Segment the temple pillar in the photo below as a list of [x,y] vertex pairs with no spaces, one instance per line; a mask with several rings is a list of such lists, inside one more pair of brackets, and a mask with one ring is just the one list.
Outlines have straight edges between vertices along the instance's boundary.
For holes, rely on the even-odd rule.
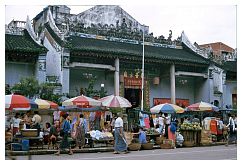
[[171,102],[172,104],[176,104],[175,95],[175,66],[173,63],[170,67],[170,79],[171,93]]
[[115,93],[113,93],[117,96],[119,96],[119,58],[116,58],[115,61],[115,70],[114,79],[114,83]]

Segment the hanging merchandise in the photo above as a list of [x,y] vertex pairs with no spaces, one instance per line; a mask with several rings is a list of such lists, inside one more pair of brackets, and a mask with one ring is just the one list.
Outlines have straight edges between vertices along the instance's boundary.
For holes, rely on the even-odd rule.
[[144,118],[145,127],[148,128],[150,128],[150,122],[149,117],[145,117],[147,118]]
[[111,121],[112,117],[112,112],[109,111],[105,111],[105,121]]

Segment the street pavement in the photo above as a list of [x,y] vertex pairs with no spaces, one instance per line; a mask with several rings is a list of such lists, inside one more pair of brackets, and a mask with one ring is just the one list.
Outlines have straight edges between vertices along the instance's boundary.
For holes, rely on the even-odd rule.
[[[45,155],[41,155],[21,156],[15,156],[15,159],[20,160],[25,160],[29,159],[34,160],[237,160],[237,145],[233,144],[232,144],[227,147],[224,145],[215,146],[201,147],[184,148],[168,149],[155,149],[151,150],[131,151],[130,153],[126,154],[114,154],[111,152],[86,153],[75,153],[72,155],[64,154],[59,155],[61,156],[57,156],[53,154]],[[7,160],[10,158],[6,157],[4,158]]]

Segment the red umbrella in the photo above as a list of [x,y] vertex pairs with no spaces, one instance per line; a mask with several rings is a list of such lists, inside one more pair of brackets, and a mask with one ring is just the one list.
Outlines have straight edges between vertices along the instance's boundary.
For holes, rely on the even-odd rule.
[[201,111],[199,112],[206,111],[219,111],[219,108],[209,103],[204,102],[200,101],[202,102],[195,103],[191,105],[189,105],[186,109],[186,111]]
[[21,95],[12,94],[10,95],[5,95],[5,109],[10,110],[30,110],[31,108],[31,104],[30,100],[26,97]]
[[62,106],[75,106],[83,108],[87,108],[91,106],[101,106],[101,102],[97,100],[91,98],[83,95],[82,95],[80,96],[79,96],[66,100],[63,102],[62,101]]
[[133,106],[131,104],[126,98],[119,96],[109,95],[111,96],[102,97],[104,98],[98,99],[102,102],[102,106],[113,108],[125,108]]

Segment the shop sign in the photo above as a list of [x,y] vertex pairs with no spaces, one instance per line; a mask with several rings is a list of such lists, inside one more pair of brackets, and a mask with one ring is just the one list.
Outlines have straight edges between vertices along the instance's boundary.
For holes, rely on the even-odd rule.
[[133,78],[129,77],[124,77],[124,82],[125,88],[128,88],[134,86],[138,86],[140,89],[142,85],[142,80],[143,79],[139,78],[131,77]]

